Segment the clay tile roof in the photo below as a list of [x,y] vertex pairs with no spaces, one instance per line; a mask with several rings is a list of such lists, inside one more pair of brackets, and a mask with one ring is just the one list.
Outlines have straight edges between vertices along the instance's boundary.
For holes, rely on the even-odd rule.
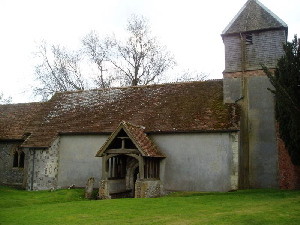
[[42,107],[43,103],[26,103],[22,104],[14,104],[0,105],[0,140],[20,140],[25,139],[25,132],[30,121],[34,120],[33,119]]
[[165,156],[158,148],[148,136],[145,132],[145,127],[132,124],[128,122],[122,121],[118,127],[107,140],[100,149],[97,153],[96,156],[102,156],[102,155],[105,151],[111,142],[115,139],[118,132],[119,132],[122,127],[124,130],[133,142],[144,157],[165,157]]
[[248,0],[238,13],[234,18],[223,31],[222,35],[247,32],[259,30],[271,29],[275,29],[282,28],[287,29],[287,24],[284,22],[277,16],[257,0]]
[[111,134],[121,121],[126,121],[133,124],[138,124],[146,127],[144,133],[159,132],[197,132],[216,131],[239,130],[239,120],[237,106],[234,104],[223,104],[223,84],[221,79],[216,81],[194,82],[129,87],[58,93],[54,95],[52,99],[47,102],[37,117],[25,131],[32,134],[23,144],[23,147],[48,147],[60,133],[104,133]]
[[143,156],[160,157],[164,157],[166,156],[162,153],[160,151],[157,147],[147,135],[145,132],[145,127],[134,125],[130,123],[123,121],[124,127],[126,127],[135,143],[138,145],[139,149],[142,153]]

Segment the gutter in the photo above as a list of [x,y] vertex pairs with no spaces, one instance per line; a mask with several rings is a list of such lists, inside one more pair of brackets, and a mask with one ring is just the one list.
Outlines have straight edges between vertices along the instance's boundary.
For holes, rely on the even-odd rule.
[[170,131],[147,131],[144,133],[149,134],[177,134],[194,133],[223,133],[238,132],[241,130],[237,128],[235,129],[218,130],[197,130],[177,131],[178,130]]

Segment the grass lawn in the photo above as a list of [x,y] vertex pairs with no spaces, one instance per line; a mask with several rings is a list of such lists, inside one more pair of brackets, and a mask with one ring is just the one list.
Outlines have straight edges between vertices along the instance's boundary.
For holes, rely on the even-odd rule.
[[65,225],[70,224],[74,225],[79,224],[89,225],[90,224],[211,224],[290,224],[300,225],[300,191],[260,190],[243,190],[235,192],[221,193],[175,193],[165,197],[148,199],[125,199],[103,200],[87,200],[83,199],[83,190],[78,189],[64,190],[59,190],[52,192],[46,191],[32,192],[21,190],[17,190],[5,187],[0,187],[0,225],[44,224]]

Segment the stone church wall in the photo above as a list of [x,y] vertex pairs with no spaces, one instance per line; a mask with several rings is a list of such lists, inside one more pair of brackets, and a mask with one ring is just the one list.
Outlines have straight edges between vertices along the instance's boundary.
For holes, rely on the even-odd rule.
[[49,149],[37,149],[29,151],[29,159],[31,163],[28,165],[27,188],[29,190],[44,190],[53,189],[57,188],[58,166],[58,159],[59,153],[58,155],[59,138],[57,138]]
[[271,87],[268,78],[264,76],[265,77],[252,77],[248,79],[249,93],[249,103],[248,107],[249,113],[249,141],[250,143],[249,148],[250,156],[249,161],[250,172],[249,176],[250,182],[250,187],[255,188],[278,188],[278,154],[276,138],[275,120],[274,103],[274,98],[271,92],[266,89]]
[[164,191],[162,190],[163,188],[162,182],[159,180],[145,180],[141,181],[136,181],[135,188],[135,198],[149,198],[158,197],[162,196]]
[[267,77],[265,76],[250,76],[245,78],[246,82],[245,88],[247,89],[247,96],[243,96],[242,87],[242,82],[241,78],[224,78],[224,103],[232,103],[238,100],[237,102],[241,107],[244,113],[242,119],[243,121],[246,114],[248,118],[247,123],[248,128],[242,124],[241,129],[241,141],[245,143],[249,140],[248,150],[245,150],[245,146],[241,146],[241,182],[246,185],[244,188],[272,188],[279,188],[278,173],[278,154],[276,136],[274,106],[274,97],[268,89],[272,87]]
[[0,142],[0,185],[7,185],[23,187],[24,172],[26,169],[25,165],[24,168],[13,167],[13,157],[14,151],[16,151],[20,145],[21,143],[22,142],[12,141],[4,141]]

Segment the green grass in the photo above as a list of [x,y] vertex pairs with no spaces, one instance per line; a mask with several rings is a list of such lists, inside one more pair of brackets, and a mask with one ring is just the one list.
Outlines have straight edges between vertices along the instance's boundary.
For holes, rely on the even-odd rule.
[[5,187],[0,187],[0,224],[3,225],[17,224],[15,225],[30,224],[30,225],[39,224],[71,225],[82,224],[86,225],[93,224],[248,224],[300,224],[300,191],[260,190],[246,190],[234,192],[222,193],[188,193],[184,192],[174,193],[166,197],[149,199],[126,199],[104,200],[87,200],[83,199],[83,190],[78,189],[64,190],[59,190],[52,192],[46,191],[32,192],[21,190],[17,190]]

